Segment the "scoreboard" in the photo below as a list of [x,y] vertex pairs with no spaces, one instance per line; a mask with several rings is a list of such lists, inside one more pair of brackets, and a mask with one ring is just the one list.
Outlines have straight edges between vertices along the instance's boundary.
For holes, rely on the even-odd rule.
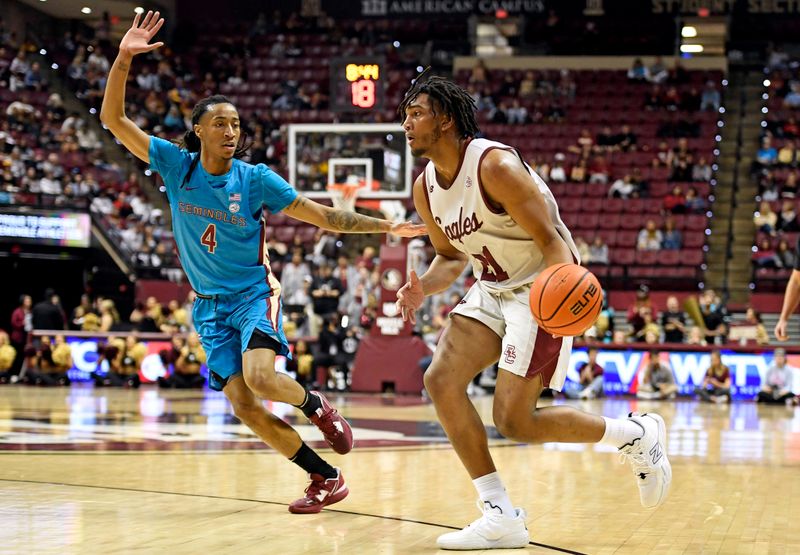
[[343,112],[360,113],[383,109],[385,90],[385,60],[380,57],[371,57],[357,57],[335,58],[330,61],[330,104],[332,112]]

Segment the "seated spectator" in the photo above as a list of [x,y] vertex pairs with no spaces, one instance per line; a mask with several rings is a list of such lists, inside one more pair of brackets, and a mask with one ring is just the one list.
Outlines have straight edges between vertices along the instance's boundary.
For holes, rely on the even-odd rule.
[[703,334],[703,330],[698,326],[694,326],[689,329],[688,335],[686,339],[686,344],[689,345],[706,346],[707,343]]
[[667,250],[680,250],[682,247],[682,235],[680,231],[675,228],[675,222],[671,217],[667,217],[664,223],[664,227],[663,236],[661,244],[661,248]]
[[797,262],[797,257],[794,249],[789,244],[787,240],[782,238],[778,243],[775,253],[775,262],[777,268],[794,269]]
[[525,124],[529,122],[528,112],[526,108],[520,104],[519,99],[514,99],[511,106],[508,108],[507,113],[508,123],[512,125],[521,124]]
[[637,240],[637,250],[651,250],[656,251],[661,249],[661,245],[663,240],[663,233],[658,229],[654,220],[648,220],[644,229],[640,230]]
[[761,389],[756,399],[758,403],[782,404],[792,400],[793,396],[792,387],[795,369],[787,364],[786,355],[784,348],[779,348],[774,351],[774,358],[772,364],[768,369],[764,384]]
[[47,88],[47,84],[41,72],[41,67],[39,62],[33,62],[31,65],[24,78],[24,87],[28,90],[39,92]]
[[666,309],[661,316],[661,326],[664,332],[664,343],[683,343],[687,328],[684,314],[679,305],[678,299],[674,296],[669,296],[666,302]]
[[754,214],[754,225],[758,231],[769,234],[773,236],[776,234],[776,228],[778,219],[778,215],[771,208],[770,203],[766,201],[762,201],[759,206],[759,210]]
[[686,212],[690,214],[702,214],[706,212],[706,207],[707,207],[705,199],[699,196],[696,188],[690,187],[687,191],[684,201],[686,208]]
[[760,268],[772,268],[776,267],[776,252],[772,247],[769,239],[763,238],[759,242],[755,251],[752,256],[752,260],[755,265]]
[[638,136],[631,130],[630,125],[624,124],[620,126],[620,131],[616,136],[615,141],[619,150],[626,152],[635,151],[637,147]]
[[789,116],[783,124],[782,129],[783,136],[787,138],[795,138],[800,137],[800,126],[794,116]]
[[679,107],[680,111],[692,113],[701,110],[702,97],[701,94],[696,87],[692,86],[687,90],[685,90],[681,96],[681,102]]
[[313,279],[311,291],[315,313],[320,316],[329,315],[336,312],[338,307],[340,295],[344,292],[340,280],[332,276],[332,269],[329,264],[325,263],[319,267],[317,276]]
[[607,184],[609,177],[610,167],[606,158],[600,154],[593,157],[588,169],[589,177],[589,183],[598,184]]
[[643,342],[653,344],[658,342],[661,336],[661,328],[655,320],[652,311],[646,310],[642,310],[643,327],[634,333],[633,338],[634,342]]
[[634,183],[630,174],[626,174],[623,178],[618,179],[613,183],[609,189],[608,194],[609,198],[621,198],[626,199],[638,196],[638,186]]
[[628,309],[627,316],[627,321],[631,326],[633,335],[643,328],[645,324],[644,316],[648,314],[652,315],[656,311],[649,294],[649,288],[643,284],[637,289],[635,303]]
[[12,380],[12,376],[16,377],[16,374],[11,371],[16,358],[16,350],[10,343],[9,335],[4,331],[0,329],[0,384],[4,384],[8,383]]
[[651,349],[648,363],[645,368],[638,388],[637,395],[638,399],[675,399],[678,390],[672,370],[666,363],[660,360],[660,351]]
[[783,147],[778,152],[777,161],[779,165],[788,166],[796,166],[798,161],[798,155],[795,140],[787,140]]
[[713,81],[707,81],[706,85],[701,96],[700,106],[700,110],[703,111],[711,110],[715,112],[718,112],[721,105],[721,96]]
[[311,272],[308,266],[302,259],[302,252],[296,248],[292,254],[291,261],[284,265],[281,275],[280,281],[284,298],[290,298],[298,291],[302,289],[305,282],[311,279]]
[[756,154],[756,163],[762,167],[768,168],[772,166],[777,162],[778,156],[777,150],[772,145],[771,137],[767,136],[762,139],[762,143],[760,148]]
[[703,400],[708,402],[723,403],[730,402],[731,396],[731,377],[729,368],[722,363],[719,350],[713,349],[710,355],[710,365],[704,377],[702,384],[696,388],[696,394]]
[[594,140],[591,135],[590,131],[586,128],[582,129],[578,138],[577,139],[575,144],[568,147],[568,151],[577,154],[584,156],[587,156],[594,146]]
[[597,264],[608,265],[609,263],[608,247],[600,236],[597,234],[589,247],[589,260],[591,264]]
[[578,253],[581,264],[585,266],[589,264],[591,257],[590,253],[589,246],[584,239],[580,236],[576,236],[574,240]]
[[712,167],[707,161],[705,157],[700,157],[697,162],[692,168],[691,181],[698,182],[709,182],[713,175]]
[[[798,188],[798,178],[796,172],[792,171],[787,174],[786,180],[781,188],[781,197],[784,198],[794,199],[797,198]],[[766,195],[762,195],[762,200],[767,200]]]
[[565,156],[563,153],[556,153],[554,157],[554,161],[549,173],[550,177],[550,181],[560,183],[567,182],[567,177],[566,170],[564,166]]
[[617,149],[617,136],[612,131],[610,126],[606,125],[597,136],[596,141],[596,145],[599,150],[612,151]]
[[628,70],[627,75],[629,80],[637,81],[641,81],[648,80],[650,76],[649,73],[648,68],[645,66],[640,58],[636,58],[633,63],[633,66]]
[[705,329],[705,339],[708,344],[724,343],[727,333],[726,317],[727,312],[725,307],[713,289],[706,289],[699,297],[698,302],[703,326]]
[[662,105],[670,111],[677,111],[681,105],[682,101],[681,96],[676,87],[670,85],[662,97]]
[[663,208],[665,213],[672,214],[680,214],[685,213],[686,209],[685,202],[685,198],[681,186],[675,186],[670,193],[665,196],[663,202]]
[[790,92],[785,96],[783,101],[784,107],[792,109],[800,107],[800,83],[792,82],[790,86]]
[[656,151],[656,155],[652,162],[653,167],[672,167],[673,151],[669,147],[667,142],[661,141],[658,145]]
[[190,333],[187,338],[186,345],[183,346],[177,359],[174,363],[174,368],[172,373],[167,377],[160,377],[158,380],[159,387],[164,388],[189,389],[196,388],[202,388],[205,383],[205,379],[201,374],[201,365],[206,362],[206,355],[203,349],[198,336],[196,333]]
[[677,153],[673,158],[671,171],[668,180],[672,182],[684,182],[692,180],[692,174],[694,166],[692,154],[688,153]]
[[572,182],[581,183],[586,181],[587,177],[587,166],[585,158],[581,158],[570,170],[570,181]]
[[761,314],[752,307],[748,307],[746,313],[743,325],[752,327],[754,331],[755,340],[758,345],[765,345],[769,343],[769,336],[763,323]]
[[308,390],[314,384],[316,367],[314,357],[305,341],[299,340],[295,345],[292,359],[287,359],[286,364],[286,370],[295,373],[295,380]]
[[575,384],[570,388],[564,391],[566,396],[573,399],[593,399],[603,395],[603,378],[604,370],[602,366],[597,363],[597,358],[598,350],[595,346],[588,349],[588,361],[579,365],[576,369],[579,374],[579,383]]
[[664,64],[661,56],[657,56],[648,68],[648,80],[653,83],[660,84],[666,82],[669,76],[668,68]]
[[781,210],[778,216],[776,226],[779,231],[788,232],[792,232],[800,230],[800,226],[798,225],[796,209],[794,200],[788,199],[782,201]]

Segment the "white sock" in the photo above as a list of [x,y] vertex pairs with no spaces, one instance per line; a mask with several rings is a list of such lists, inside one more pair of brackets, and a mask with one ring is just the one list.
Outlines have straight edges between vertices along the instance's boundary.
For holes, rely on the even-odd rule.
[[623,446],[644,435],[644,429],[637,423],[629,419],[614,419],[603,416],[606,425],[604,434],[599,443],[611,445],[619,449]]
[[503,514],[513,517],[517,514],[504,487],[497,471],[472,480],[481,501],[484,505],[484,510],[496,512],[498,508]]

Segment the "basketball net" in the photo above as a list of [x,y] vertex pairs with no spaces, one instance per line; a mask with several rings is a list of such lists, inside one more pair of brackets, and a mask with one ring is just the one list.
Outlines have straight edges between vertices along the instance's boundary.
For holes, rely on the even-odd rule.
[[334,208],[350,212],[355,211],[356,202],[360,192],[364,186],[364,181],[360,180],[356,183],[332,183],[327,186]]

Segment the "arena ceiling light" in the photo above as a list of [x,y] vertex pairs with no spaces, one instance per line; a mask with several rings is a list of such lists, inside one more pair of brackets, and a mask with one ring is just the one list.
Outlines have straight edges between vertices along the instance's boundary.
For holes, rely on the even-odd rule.
[[680,48],[681,52],[686,53],[703,53],[704,49],[703,45],[699,44],[682,44]]
[[81,13],[86,14],[91,14],[92,12],[91,8],[85,6],[81,8]]
[[687,25],[682,28],[681,33],[682,37],[687,38],[693,38],[697,36],[697,31],[696,27]]

